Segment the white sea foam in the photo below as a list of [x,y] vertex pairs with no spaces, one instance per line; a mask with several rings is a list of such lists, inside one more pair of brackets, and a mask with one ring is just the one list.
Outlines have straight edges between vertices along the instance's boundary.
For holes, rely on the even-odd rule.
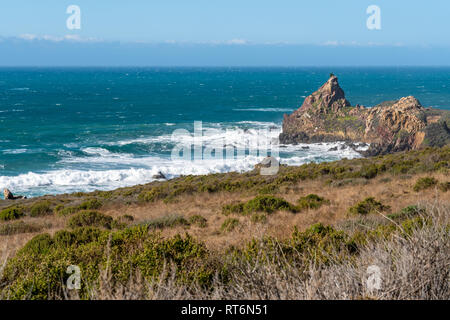
[[22,154],[27,152],[27,149],[19,148],[21,149],[7,149],[3,150],[3,154]]
[[[139,156],[129,153],[112,152],[104,147],[86,147],[79,150],[84,154],[62,150],[57,153],[61,158],[57,166],[67,169],[53,170],[39,173],[31,172],[15,176],[0,176],[0,187],[8,187],[16,192],[32,196],[47,193],[63,193],[76,191],[111,190],[116,188],[151,182],[160,170],[168,178],[172,178],[182,175],[195,175],[226,172],[241,172],[252,170],[257,163],[261,161],[264,155],[240,155],[231,159],[211,158],[198,161],[192,161],[179,159],[171,160],[168,155],[157,154],[153,155]],[[240,150],[258,147],[260,139],[276,139],[281,131],[280,126],[274,123],[245,121],[233,126],[224,126],[226,130],[219,124],[203,128],[203,146],[233,146]],[[292,145],[280,145],[281,163],[292,165],[299,165],[310,162],[331,161],[343,158],[351,158],[360,157],[359,153],[346,146],[344,142],[304,144]],[[194,141],[190,132],[172,137],[172,135],[155,136],[115,142],[111,142],[109,146],[123,146],[134,143],[151,144],[155,143],[171,145],[185,144],[189,145]],[[273,130],[257,130],[269,127]],[[241,126],[251,125],[247,130]],[[270,136],[261,137],[262,133]]]
[[243,108],[241,109],[233,109],[233,111],[246,111],[263,112],[291,112],[295,110],[291,108]]

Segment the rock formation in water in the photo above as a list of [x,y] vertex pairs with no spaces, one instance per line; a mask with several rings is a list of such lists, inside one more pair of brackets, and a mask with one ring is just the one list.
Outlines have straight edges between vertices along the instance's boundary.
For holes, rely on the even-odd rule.
[[289,115],[284,115],[283,130],[280,136],[280,142],[286,144],[326,142],[344,141],[369,143],[370,147],[364,154],[369,155],[375,155],[420,148],[426,146],[442,146],[450,143],[450,112],[431,108],[424,108],[417,99],[412,96],[404,97],[396,101],[384,102],[372,108],[368,108],[359,105],[351,106],[338,82],[337,77],[331,74],[327,82],[315,92],[306,98],[300,108]]

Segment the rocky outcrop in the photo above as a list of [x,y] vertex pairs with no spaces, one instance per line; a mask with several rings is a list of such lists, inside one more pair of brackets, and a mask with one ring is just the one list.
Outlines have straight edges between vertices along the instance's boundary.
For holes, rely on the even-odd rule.
[[4,199],[7,200],[13,200],[22,199],[26,199],[26,197],[24,196],[14,196],[11,191],[5,188],[3,194],[4,192]]
[[158,171],[158,173],[154,175],[153,174],[153,179],[156,179],[160,180],[164,179],[165,180],[167,179],[165,175],[160,171]]
[[406,150],[417,149],[423,146],[440,146],[450,143],[450,132],[448,128],[450,112],[436,109],[424,108],[417,99],[411,96],[402,98],[397,101],[388,101],[371,108],[367,108],[359,105],[351,106],[339,84],[336,76],[330,75],[328,81],[315,92],[306,98],[301,107],[290,115],[284,115],[283,130],[280,136],[280,142],[286,144],[342,141],[370,143],[370,148],[366,151],[366,155],[375,155]]

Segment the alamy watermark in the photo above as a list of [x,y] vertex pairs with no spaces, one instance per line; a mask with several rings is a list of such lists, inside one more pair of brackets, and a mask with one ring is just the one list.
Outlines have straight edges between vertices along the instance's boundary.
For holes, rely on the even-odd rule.
[[376,265],[371,265],[367,268],[366,272],[368,276],[367,280],[366,281],[366,286],[369,292],[372,293],[376,291],[381,289],[382,281],[381,275],[382,277],[381,269]]
[[66,19],[66,25],[69,30],[77,30],[81,29],[81,10],[79,6],[77,5],[71,5],[67,7],[66,12],[66,13],[71,15]]
[[375,5],[371,5],[366,9],[366,13],[370,15],[367,19],[366,24],[366,25],[369,30],[381,30],[381,10],[379,6]]
[[66,282],[67,289],[72,290],[80,290],[81,288],[81,271],[79,267],[75,265],[71,265],[67,267],[66,273],[70,275]]

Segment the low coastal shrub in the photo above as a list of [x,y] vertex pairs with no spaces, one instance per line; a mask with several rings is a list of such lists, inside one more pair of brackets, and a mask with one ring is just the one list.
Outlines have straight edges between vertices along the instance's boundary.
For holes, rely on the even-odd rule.
[[78,206],[78,210],[96,210],[101,208],[102,206],[102,202],[95,198],[93,198],[85,201]]
[[350,208],[349,211],[350,213],[355,214],[365,215],[370,213],[382,211],[386,211],[389,207],[384,205],[373,197],[369,197],[359,202]]
[[71,231],[63,230],[58,232],[52,237],[48,234],[37,235],[18,251],[15,257],[9,259],[0,278],[0,296],[12,299],[63,299],[67,280],[70,275],[66,273],[67,267],[71,265],[77,265],[82,273],[81,289],[77,292],[82,300],[89,298],[92,291],[99,287],[99,278],[102,270],[108,269],[109,273],[108,284],[112,287],[121,285],[125,286],[130,280],[133,274],[137,272],[148,281],[168,277],[180,284],[190,284],[194,283],[200,287],[207,287],[211,282],[216,271],[208,258],[209,254],[204,244],[198,242],[188,235],[184,237],[178,235],[171,238],[163,239],[157,234],[148,232],[147,228],[139,227],[128,228],[121,231],[112,232],[90,227],[82,227]]
[[450,190],[450,181],[446,181],[448,182],[443,182],[438,184],[438,186],[439,190],[443,192],[448,192],[446,191]]
[[52,213],[51,204],[49,201],[39,201],[31,206],[30,212],[30,216],[35,217],[48,215]]
[[78,205],[65,207],[64,205],[59,205],[54,208],[54,212],[59,215],[61,216],[65,216],[73,214],[83,210],[96,210],[101,208],[103,204],[102,203],[102,202],[95,198],[91,199],[89,199],[85,201]]
[[138,199],[143,202],[153,202],[157,200],[161,199],[167,195],[163,192],[162,188],[155,187],[148,191],[143,191],[143,192],[139,194]]
[[239,224],[239,220],[234,218],[228,218],[222,223],[221,227],[221,231],[224,232],[230,232],[234,230]]
[[111,229],[113,221],[113,218],[97,211],[89,210],[84,210],[86,211],[81,211],[76,214],[70,218],[67,224],[67,227],[72,228],[76,228],[89,226],[96,227],[100,227],[108,229]]
[[265,213],[260,213],[256,212],[252,214],[250,218],[251,222],[256,223],[266,223],[267,219],[267,214]]
[[436,185],[437,185],[438,181],[433,177],[426,177],[418,179],[413,188],[414,191],[416,192],[430,188]]
[[205,228],[207,224],[207,219],[200,215],[193,215],[195,216],[191,216],[188,221],[190,225],[195,225],[201,228]]
[[233,213],[241,214],[246,215],[255,212],[264,212],[270,214],[276,211],[281,210],[293,212],[298,212],[297,207],[291,204],[282,198],[278,198],[273,196],[265,195],[261,195],[244,203],[234,203],[226,205],[222,208],[222,213],[226,215]]
[[[146,226],[135,226],[116,231],[87,227],[58,231],[54,235],[42,234],[35,236],[11,258],[7,262],[0,277],[0,297],[10,299],[65,299],[67,292],[66,284],[69,276],[66,272],[68,265],[78,265],[82,274],[81,288],[77,293],[81,299],[138,297],[142,299],[155,298],[155,289],[164,289],[163,295],[156,297],[203,297],[220,292],[224,297],[233,298],[240,293],[249,298],[257,289],[258,295],[266,297],[268,286],[273,285],[274,278],[283,286],[282,290],[292,282],[293,298],[298,297],[298,287],[302,286],[306,298],[310,296],[311,276],[319,283],[317,290],[323,287],[323,281],[333,284],[345,277],[344,282],[353,286],[341,297],[348,298],[349,291],[354,299],[363,297],[365,289],[361,289],[361,274],[365,274],[368,264],[374,263],[368,257],[384,267],[389,272],[389,281],[403,279],[402,274],[411,271],[411,263],[421,277],[423,283],[432,279],[433,293],[423,293],[422,287],[411,286],[411,290],[419,295],[407,297],[445,297],[446,281],[448,274],[445,264],[448,245],[448,221],[446,213],[435,218],[425,210],[419,215],[420,207],[409,206],[399,212],[396,223],[378,216],[359,216],[354,219],[356,225],[367,221],[359,230],[343,229],[318,223],[300,232],[296,227],[288,239],[277,239],[268,236],[251,240],[238,247],[231,247],[219,254],[208,251],[205,245],[188,235],[163,238],[159,232],[150,232]],[[397,284],[398,292],[392,297],[404,296],[403,286],[409,285],[409,278]],[[237,219],[228,219],[228,225],[238,226]],[[380,298],[393,290],[391,286],[382,292]],[[128,286],[137,279],[139,287]],[[321,294],[328,292],[329,288],[324,288]],[[280,292],[276,291],[273,297],[279,296]],[[329,297],[341,291],[341,287]]]
[[244,204],[244,213],[259,212],[273,213],[275,211],[282,210],[287,211],[296,212],[296,208],[291,204],[284,199],[266,195],[258,196]]
[[309,194],[308,196],[302,197],[298,200],[298,206],[297,206],[299,210],[310,209],[317,209],[321,207],[322,205],[331,203],[330,202],[330,201],[326,199],[315,194]]
[[422,215],[426,213],[425,209],[421,208],[416,205],[412,205],[404,208],[398,212],[390,214],[387,215],[388,218],[397,221],[399,221],[417,216],[418,215]]
[[2,209],[4,210],[0,211],[0,220],[6,221],[11,220],[19,219],[20,218],[24,215],[23,210],[22,208],[16,207],[9,207],[11,208]]

